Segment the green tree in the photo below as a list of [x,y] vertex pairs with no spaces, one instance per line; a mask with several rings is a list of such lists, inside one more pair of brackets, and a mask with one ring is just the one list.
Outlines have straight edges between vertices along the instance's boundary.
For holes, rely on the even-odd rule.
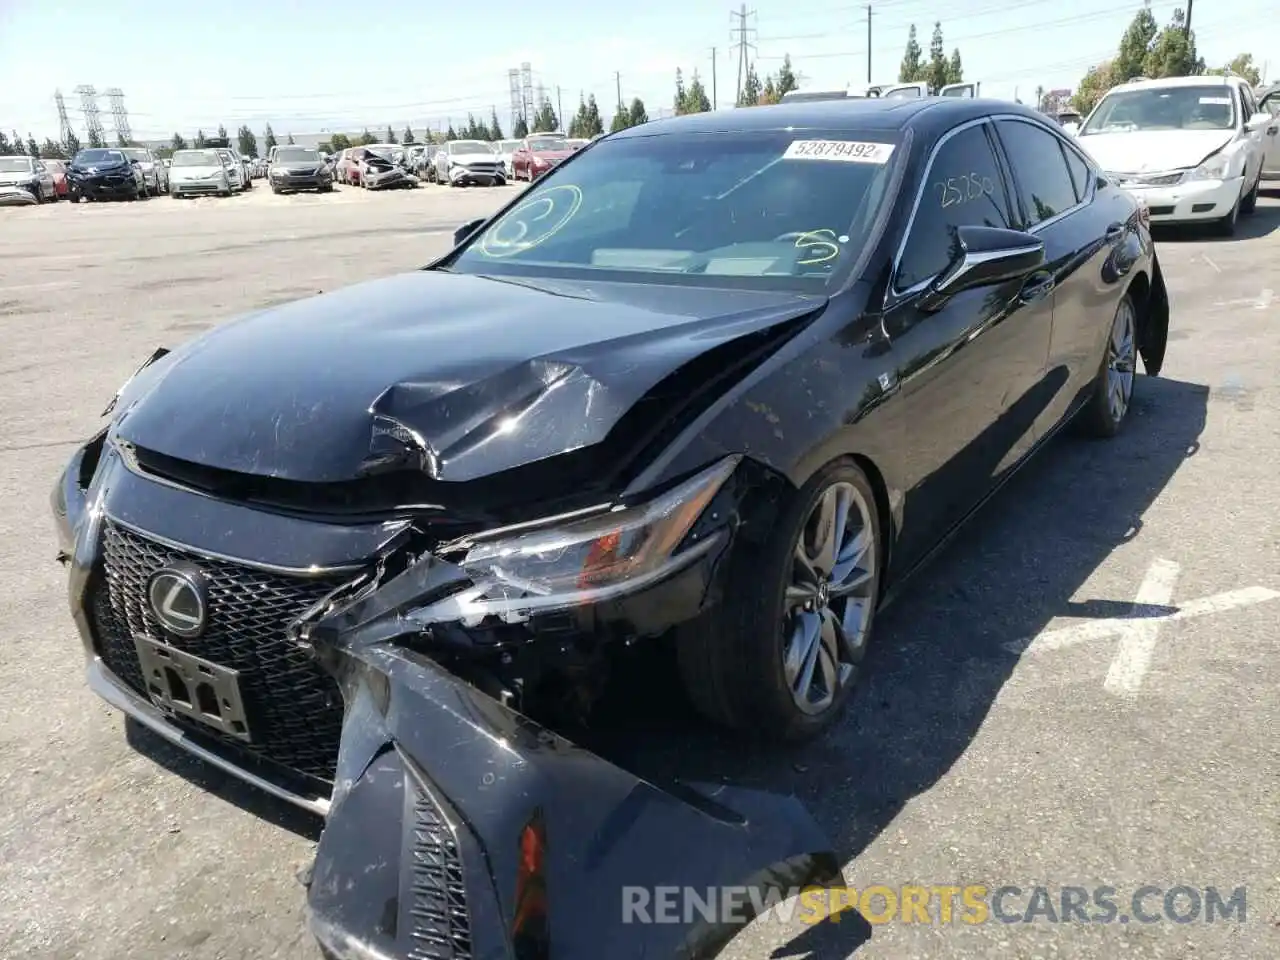
[[764,86],[758,101],[759,105],[770,105],[778,103],[780,98],[774,76],[770,75],[765,78]]
[[348,136],[342,133],[336,133],[331,136],[329,141],[332,152],[336,152],[350,148],[353,144]]
[[798,82],[793,69],[789,54],[784,54],[783,63],[778,72],[775,87],[779,99],[798,88]]
[[620,104],[615,110],[609,129],[610,134],[627,128],[631,125],[629,112],[625,105]]
[[175,151],[187,149],[187,141],[178,133],[176,131],[173,135],[171,142],[172,149]]
[[603,123],[598,104],[594,94],[590,94],[587,100],[585,120],[583,131],[580,135],[586,138],[592,138],[604,132]]
[[947,79],[947,84],[957,84],[963,82],[963,67],[960,52],[958,48],[954,48],[948,64]]
[[93,128],[88,131],[88,146],[91,148],[101,148],[105,146],[105,144],[99,132]]
[[228,140],[229,136],[225,126],[220,124],[217,130],[216,136],[220,140]]
[[239,152],[244,156],[252,158],[256,158],[259,156],[258,151],[257,139],[250,127],[246,124],[241,126],[238,130],[237,136]]
[[193,146],[198,149],[206,147],[206,138],[202,129],[199,128],[193,142]]
[[40,150],[40,156],[45,159],[66,159],[67,155],[62,145],[46,137],[44,144]]
[[28,155],[26,143],[15,129],[12,134],[11,142],[12,144],[11,149],[14,154],[24,156]]
[[1158,31],[1158,27],[1154,17],[1149,8],[1144,7],[1137,12],[1122,36],[1117,54],[1112,63],[1111,77],[1114,83],[1120,83],[1144,74],[1145,62]]
[[355,144],[362,146],[376,144],[377,140],[376,136],[372,134],[368,128],[366,127],[357,139]]
[[741,92],[738,101],[737,106],[741,107],[759,105],[763,92],[763,88],[754,64],[748,64]]
[[1215,75],[1231,75],[1241,77],[1252,86],[1256,87],[1261,84],[1261,74],[1251,53],[1240,53],[1223,67],[1207,71]]
[[451,123],[450,123],[446,131],[445,136],[445,141],[453,141],[459,139],[455,130]]
[[1198,57],[1194,31],[1187,32],[1184,10],[1174,9],[1170,23],[1159,32],[1153,42],[1144,62],[1144,75],[1155,78],[1195,75],[1204,73],[1204,61]]
[[10,144],[8,137],[2,132],[0,132],[0,155],[9,155],[13,148]]
[[903,58],[900,67],[898,79],[900,83],[913,83],[924,79],[925,67],[922,57],[922,50],[918,40],[916,25],[911,24],[909,29],[908,38]]
[[416,139],[411,127],[407,125],[401,138],[401,142],[406,145],[413,145],[416,143]]
[[560,129],[560,122],[549,99],[544,95],[534,117],[532,128],[533,132],[552,132]]
[[65,154],[68,158],[73,158],[81,150],[81,145],[79,140],[74,131],[68,129],[65,140],[63,142],[63,147]]
[[683,76],[683,72],[681,68],[677,68],[675,78],[675,93],[673,99],[673,109],[676,115],[681,115],[685,113],[685,109],[687,96],[687,92]]
[[929,50],[929,60],[924,79],[928,84],[930,91],[935,93],[948,82],[949,70],[949,63],[946,56],[942,30],[940,22],[935,22]]
[[638,126],[647,123],[649,120],[644,102],[638,97],[634,97],[629,108],[629,126]]
[[1082,117],[1088,115],[1103,95],[1114,85],[1113,61],[1105,61],[1089,69],[1078,85],[1076,91],[1071,99],[1071,104]]
[[130,141],[126,139],[123,135],[117,135],[117,141],[116,139],[117,146],[123,148],[131,146]]
[[27,145],[27,152],[30,157],[35,158],[40,158],[40,147],[38,142],[30,132],[26,141]]
[[395,134],[390,124],[388,124],[386,130],[386,138],[385,143],[392,144],[398,142]]
[[513,138],[517,139],[521,139],[528,136],[529,132],[529,128],[525,118],[519,115],[513,126],[512,131]]
[[[710,101],[697,70],[695,70],[684,94],[682,105],[678,112],[682,114],[690,114],[710,111],[711,107]],[[683,87],[683,77],[681,76],[681,87]]]
[[581,132],[585,123],[586,109],[586,102],[580,92],[580,97],[579,106],[573,118],[570,122],[567,132],[569,137],[576,138],[584,136]]
[[491,140],[495,142],[504,139],[503,132],[495,109],[491,107],[491,114],[487,139]]
[[263,136],[264,150],[269,153],[271,149],[277,146],[278,142],[270,123],[266,123]]

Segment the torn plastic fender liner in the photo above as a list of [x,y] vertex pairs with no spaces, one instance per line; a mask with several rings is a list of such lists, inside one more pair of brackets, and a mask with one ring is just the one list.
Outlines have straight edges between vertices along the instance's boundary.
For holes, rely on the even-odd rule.
[[[417,632],[390,603],[384,616],[370,615],[377,594],[357,604],[363,615],[336,614],[311,634],[318,647],[334,642],[328,658],[342,682],[347,708],[333,801],[307,891],[310,927],[330,956],[366,960],[377,957],[540,958],[544,960],[597,960],[601,957],[692,960],[714,956],[753,915],[752,907],[809,885],[842,886],[838,860],[807,811],[796,799],[730,787],[675,786],[665,791],[531,721],[406,648],[388,642],[392,621]],[[704,899],[710,890],[743,904],[740,913],[709,918],[677,908],[680,923],[645,923],[643,910],[628,917],[627,903],[645,905],[652,919],[659,888],[676,887]],[[345,617],[359,625],[335,635],[331,624]]]

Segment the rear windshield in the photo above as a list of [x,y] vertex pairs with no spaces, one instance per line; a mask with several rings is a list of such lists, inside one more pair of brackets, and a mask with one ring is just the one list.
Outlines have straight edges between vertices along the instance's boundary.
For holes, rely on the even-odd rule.
[[455,271],[481,274],[589,278],[819,292],[842,276],[861,255],[888,192],[889,175],[900,158],[894,134],[880,131],[796,133],[780,130],[714,134],[662,134],[603,140],[535,183],[516,206],[477,236],[453,261]]

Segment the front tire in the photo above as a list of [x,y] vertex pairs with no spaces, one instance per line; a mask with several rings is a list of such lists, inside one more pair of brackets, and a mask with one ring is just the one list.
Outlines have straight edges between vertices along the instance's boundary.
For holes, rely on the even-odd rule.
[[1137,313],[1131,295],[1126,293],[1118,305],[1109,331],[1100,369],[1090,397],[1082,411],[1081,422],[1088,434],[1101,439],[1109,439],[1118,433],[1130,408],[1136,374]]
[[1262,172],[1260,167],[1257,179],[1251,190],[1242,200],[1239,207],[1240,213],[1246,215],[1250,215],[1255,212],[1260,188]]
[[681,677],[694,705],[711,720],[764,739],[795,742],[815,737],[840,715],[858,677],[871,634],[879,592],[882,559],[880,519],[874,491],[864,472],[852,460],[840,459],[824,467],[799,490],[786,497],[762,542],[739,541],[729,570],[728,601],[711,619],[683,632],[677,643]]

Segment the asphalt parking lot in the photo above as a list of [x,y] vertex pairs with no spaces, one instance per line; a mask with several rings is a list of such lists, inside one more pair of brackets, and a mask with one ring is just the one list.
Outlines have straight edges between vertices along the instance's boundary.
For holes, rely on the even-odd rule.
[[[1275,658],[1280,597],[1280,200],[1265,198],[1231,241],[1184,232],[1159,238],[1174,314],[1164,376],[1139,380],[1130,421],[1114,443],[1059,437],[879,620],[869,676],[839,729],[785,757],[731,749],[676,710],[628,720],[646,761],[799,795],[836,843],[852,887],[1019,887],[1005,899],[1005,916],[1024,917],[1039,885],[1058,907],[1062,887],[1115,887],[1122,913],[1140,887],[1247,890],[1245,921],[1054,923],[1043,912],[1031,922],[942,923],[935,900],[930,923],[871,923],[852,915],[816,926],[770,914],[743,932],[724,955],[732,960],[791,957],[1244,958],[1280,957],[1280,665]],[[48,492],[73,444],[90,433],[113,392],[157,345],[173,345],[235,314],[417,266],[446,248],[454,226],[489,211],[516,187],[277,197],[260,188],[238,198],[0,209],[0,531],[0,832],[0,958],[318,960],[303,923],[297,871],[309,862],[317,825],[134,731],[86,691],[48,508]],[[681,730],[679,758],[662,754],[665,730]]]

